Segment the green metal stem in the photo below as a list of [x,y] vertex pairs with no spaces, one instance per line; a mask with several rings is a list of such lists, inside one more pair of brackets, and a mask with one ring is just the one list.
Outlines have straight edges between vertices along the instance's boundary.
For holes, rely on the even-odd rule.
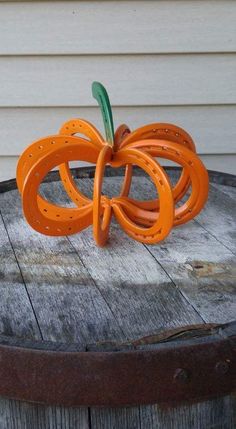
[[106,140],[113,146],[114,142],[114,127],[113,120],[112,111],[108,95],[106,90],[104,86],[99,82],[93,82],[92,87],[92,92],[93,96],[97,101],[100,107],[102,114],[105,131],[106,136]]

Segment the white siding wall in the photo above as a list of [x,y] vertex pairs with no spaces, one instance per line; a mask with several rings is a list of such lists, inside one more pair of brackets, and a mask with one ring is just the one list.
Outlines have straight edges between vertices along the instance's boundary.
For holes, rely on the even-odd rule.
[[230,0],[89,1],[9,2],[0,0],[0,180],[14,177],[17,157],[30,142],[45,135],[56,133],[61,123],[72,117],[83,117],[93,122],[102,130],[101,119],[90,89],[92,80],[100,80],[108,88],[114,110],[115,125],[125,121],[133,128],[153,121],[172,122],[184,127],[193,137],[198,149],[208,168],[236,174],[236,54],[236,0]]

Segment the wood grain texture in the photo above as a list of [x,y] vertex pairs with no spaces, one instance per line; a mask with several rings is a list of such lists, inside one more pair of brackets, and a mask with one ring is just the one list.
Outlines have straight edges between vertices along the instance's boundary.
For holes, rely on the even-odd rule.
[[40,333],[26,288],[13,250],[9,240],[8,235],[3,222],[1,212],[0,213],[0,297],[0,330],[2,334],[29,338],[40,339],[41,337]]
[[[142,422],[142,418],[140,418],[140,413],[138,408],[132,407],[127,408],[121,408],[123,409],[115,408],[103,408],[99,410],[94,408],[91,411],[91,428],[94,429],[112,429],[110,428],[119,429],[140,429]],[[146,424],[145,420],[143,420],[146,429],[150,428]]]
[[[115,332],[119,330],[112,313],[96,287],[94,282],[75,251],[66,238],[52,238],[41,235],[32,230],[22,217],[20,200],[18,191],[13,191],[10,201],[5,193],[1,195],[1,209],[9,236],[15,251],[16,256],[21,268],[22,274],[30,296],[45,340],[58,340],[64,342],[77,342],[83,349],[88,342],[95,342],[102,339],[107,340],[112,339]],[[93,319],[94,326],[90,324]]]
[[[195,310],[184,301],[162,269],[147,252],[144,246],[131,240],[113,224],[113,231],[108,246],[102,249],[96,246],[92,237],[90,228],[80,234],[68,238],[77,251],[85,266],[96,283],[116,317],[119,325],[127,338],[135,338],[146,333],[164,329],[168,327],[200,321],[201,320]],[[124,410],[99,410],[92,408],[91,413],[91,426],[96,429],[117,428],[132,428],[139,427],[139,408],[131,408]],[[55,186],[47,186],[47,198],[55,201],[55,195],[57,194],[57,201],[63,201],[62,196],[56,190]],[[110,178],[112,182],[105,181],[103,190],[106,194],[111,188],[115,193],[119,180]],[[92,180],[86,180],[90,185],[92,191]]]
[[0,429],[75,429],[90,429],[88,415],[88,410],[85,408],[75,409],[77,408],[68,408],[52,406],[48,407],[41,405],[11,400],[6,400],[2,397],[0,400]]
[[95,77],[94,70],[96,70],[96,80],[103,82],[110,94],[113,106],[157,105],[216,104],[234,104],[236,97],[236,84],[235,80],[236,58],[235,54],[215,54],[159,55],[138,55],[130,56],[126,55],[72,56],[44,56],[0,57],[0,71],[2,87],[0,95],[0,106],[5,107],[23,106],[27,107],[48,106],[95,106],[97,102],[92,98],[90,86]]
[[[53,240],[33,232],[26,224],[22,218],[21,207],[18,191],[13,191],[11,202],[7,194],[2,194],[0,205],[4,219],[24,280],[38,319],[44,340],[59,340],[63,342],[77,342],[83,351],[87,342],[95,342],[102,338],[106,340],[113,339],[117,331],[116,337],[123,337],[118,327],[115,319],[77,255],[66,238]],[[78,428],[87,429],[89,424],[87,408],[80,408],[73,410],[66,409],[62,407],[50,407],[46,409],[37,405],[25,404],[14,401],[3,400],[3,407],[5,411],[0,418],[0,429],[33,428],[49,427],[53,429],[64,428],[65,424],[72,428],[75,422]],[[21,313],[22,319],[21,323],[24,323],[24,315]],[[93,319],[95,324],[90,323]]]
[[[171,327],[192,322],[196,323],[202,321],[192,307],[188,305],[161,267],[147,251],[143,245],[128,238],[118,225],[113,222],[109,242],[107,246],[101,249],[95,245],[90,228],[86,230],[81,234],[70,236],[69,240],[80,255],[83,262],[113,310],[119,323],[128,338],[134,338],[157,329]],[[108,195],[112,188],[113,196],[121,182],[114,178],[104,181],[103,192]],[[92,188],[92,179],[90,182]]]
[[[162,266],[175,284],[182,292],[185,297],[197,310],[205,322],[223,323],[235,319],[236,309],[236,258],[227,244],[227,248],[224,243],[228,243],[228,237],[232,236],[231,240],[233,244],[236,230],[235,216],[232,216],[232,206],[236,202],[225,195],[223,201],[227,199],[219,212],[218,205],[222,204],[221,191],[217,191],[215,184],[210,190],[208,202],[196,220],[174,229],[163,243],[146,247]],[[140,188],[143,194],[151,198],[155,198],[154,188],[148,179],[141,177],[133,177],[132,195],[140,199]],[[213,232],[217,224],[221,229],[222,239]],[[201,220],[202,216],[206,220],[204,225]]]
[[224,185],[212,184],[212,187],[215,188],[215,192],[217,192],[219,190],[224,193],[228,196],[232,198],[234,201],[236,198],[236,187],[233,187]]
[[[234,429],[236,421],[233,414],[234,412],[234,400],[230,397],[226,397],[223,399],[217,399],[213,401],[206,401],[205,403],[182,406],[174,409],[162,409],[157,406],[141,407],[140,415],[141,419],[141,429],[160,429],[164,428],[173,429],[187,428],[192,429]],[[181,415],[182,420],[179,419]],[[181,420],[181,426],[179,425]]]
[[[121,1],[117,2],[109,1],[62,1],[44,2],[43,8],[40,2],[31,2],[22,4],[0,3],[0,55],[83,54],[157,53],[190,52],[232,52],[236,50],[235,24],[236,5],[233,0],[218,1],[195,1],[142,1],[136,3],[132,1]],[[170,38],[170,32],[174,36]]]
[[[198,153],[205,154],[225,154],[236,153],[236,128],[234,125],[236,122],[236,105],[220,105],[216,106],[140,106],[128,107],[122,106],[113,108],[113,115],[116,127],[122,123],[127,123],[130,127],[133,130],[148,123],[161,122],[167,122],[176,124],[185,129],[193,138],[196,144]],[[13,156],[20,155],[26,146],[35,140],[48,135],[57,133],[61,125],[69,119],[78,117],[83,118],[91,122],[104,134],[103,125],[100,110],[95,107],[85,107],[78,106],[63,108],[58,107],[50,108],[0,108],[0,118],[1,140],[0,144],[1,156]]]
[[[1,296],[0,305],[0,329],[2,334],[27,338],[41,339],[42,332],[39,328],[29,298],[28,292],[25,286],[22,273],[20,269],[11,244],[1,214],[0,219],[0,289]],[[41,406],[23,403],[16,401],[0,398],[0,429],[40,429],[43,427],[54,429],[69,427],[76,427],[74,423],[78,424],[78,427],[82,429],[89,429],[88,422],[88,412],[86,409],[72,410],[61,407],[51,407],[45,408]],[[20,213],[19,206],[14,208]],[[6,201],[2,204],[5,208]],[[18,235],[17,240],[21,239]]]
[[[17,191],[0,194],[0,209],[29,293],[44,338],[66,342],[75,340],[83,348],[86,343],[93,343],[99,340],[126,339],[161,331],[166,328],[201,322],[203,319],[211,321],[218,316],[217,322],[231,320],[235,301],[233,289],[235,282],[231,277],[235,259],[233,253],[223,244],[218,241],[196,221],[175,230],[171,239],[158,246],[146,247],[129,239],[114,222],[112,225],[111,238],[106,248],[98,250],[93,241],[90,228],[80,234],[64,238],[49,238],[33,232],[22,217],[20,200]],[[0,429],[62,428],[103,429],[160,429],[178,428],[189,429],[215,428],[233,429],[235,425],[233,414],[233,399],[228,397],[193,405],[169,409],[157,406],[137,407],[121,409],[65,409],[61,407],[45,407],[1,399],[0,404]],[[53,182],[42,185],[42,191],[46,198],[68,206],[69,202],[59,183]],[[132,193],[140,198],[151,197],[153,189],[148,180],[143,177],[134,177]],[[121,178],[110,177],[104,180],[103,192],[111,195],[118,192]],[[92,179],[79,179],[77,184],[90,196],[94,185]],[[211,191],[221,194],[232,202],[233,198],[222,191],[217,191],[215,184]],[[210,266],[206,265],[214,261],[213,274]],[[177,173],[172,172],[174,181]],[[227,212],[227,204],[222,205]],[[204,266],[199,268],[199,260]],[[223,270],[224,282],[221,277]],[[215,205],[215,199],[210,204]],[[227,264],[227,270],[222,264]],[[226,286],[222,289],[223,281]]]
[[197,220],[204,228],[208,232],[233,253],[236,255],[236,227],[235,223],[236,215],[236,201],[229,196],[219,190],[214,187],[212,191],[209,196],[207,209],[201,212],[197,219]]

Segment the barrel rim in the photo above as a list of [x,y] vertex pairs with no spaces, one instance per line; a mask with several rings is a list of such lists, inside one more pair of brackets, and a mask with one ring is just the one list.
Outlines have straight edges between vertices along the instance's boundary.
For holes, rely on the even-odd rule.
[[[236,187],[236,175],[231,174],[212,170],[208,170],[209,177],[210,183],[214,183],[228,186],[232,187]],[[95,166],[84,167],[70,168],[73,177],[83,179],[93,178],[95,173]],[[2,193],[17,189],[16,178],[0,182],[0,193]],[[106,177],[110,177],[119,176],[123,174],[123,169],[119,168],[115,169],[108,166],[104,173]],[[60,180],[59,171],[51,171],[49,173],[44,181],[44,183],[52,182]],[[174,171],[180,171],[182,167],[168,166],[163,168],[168,172]],[[144,175],[143,171],[134,166],[133,169],[133,174],[140,176]]]
[[[167,342],[163,341],[156,343],[154,349],[125,344],[115,348],[92,350],[80,350],[76,345],[21,339],[4,336],[0,336],[0,395],[8,398],[52,405],[75,406],[107,406],[111,407],[140,405],[156,403],[171,405],[208,400],[216,397],[228,395],[236,390],[236,321],[227,324],[210,326],[206,335],[196,338],[188,338],[182,339],[175,336]],[[195,325],[200,329],[201,325]]]

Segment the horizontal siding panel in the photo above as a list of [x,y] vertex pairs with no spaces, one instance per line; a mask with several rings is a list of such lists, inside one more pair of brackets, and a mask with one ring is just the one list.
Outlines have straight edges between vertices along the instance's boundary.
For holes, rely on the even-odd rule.
[[235,154],[229,155],[223,155],[219,154],[213,155],[202,155],[201,158],[208,170],[212,170],[216,171],[223,172],[230,174],[236,174],[236,152]]
[[[236,153],[236,105],[234,106],[177,106],[169,107],[165,106],[159,107],[121,107],[113,109],[113,113],[115,125],[126,122],[132,130],[147,123],[160,122],[167,122],[176,124],[180,126],[190,133],[196,143],[198,152],[204,154],[227,153]],[[101,116],[99,110],[94,107],[88,108],[75,107],[71,108],[0,108],[0,127],[1,131],[0,150],[0,155],[19,155],[28,144],[44,136],[57,133],[60,127],[66,120],[76,117],[84,118],[91,122],[104,134]]]
[[[229,173],[231,174],[235,174],[236,154],[226,155],[215,155],[202,155],[201,158],[207,168],[211,170]],[[18,157],[4,157],[0,156],[0,181],[11,179],[16,177],[16,168]],[[165,165],[170,164],[170,163],[165,162]]]
[[193,0],[175,1],[141,1],[137,2],[129,1],[63,1],[36,2],[0,3],[0,55],[43,54],[102,54],[139,53],[232,52],[236,50],[235,16],[236,12],[236,2],[232,0],[212,1]]
[[98,79],[105,84],[110,92],[112,105],[169,105],[202,104],[222,104],[235,103],[236,97],[236,82],[235,78],[236,64],[236,54],[214,54],[208,55],[200,54],[190,55],[164,55],[106,56],[10,57],[0,57],[0,71],[1,81],[0,106],[78,106],[91,106],[97,104],[91,95],[91,82]]

